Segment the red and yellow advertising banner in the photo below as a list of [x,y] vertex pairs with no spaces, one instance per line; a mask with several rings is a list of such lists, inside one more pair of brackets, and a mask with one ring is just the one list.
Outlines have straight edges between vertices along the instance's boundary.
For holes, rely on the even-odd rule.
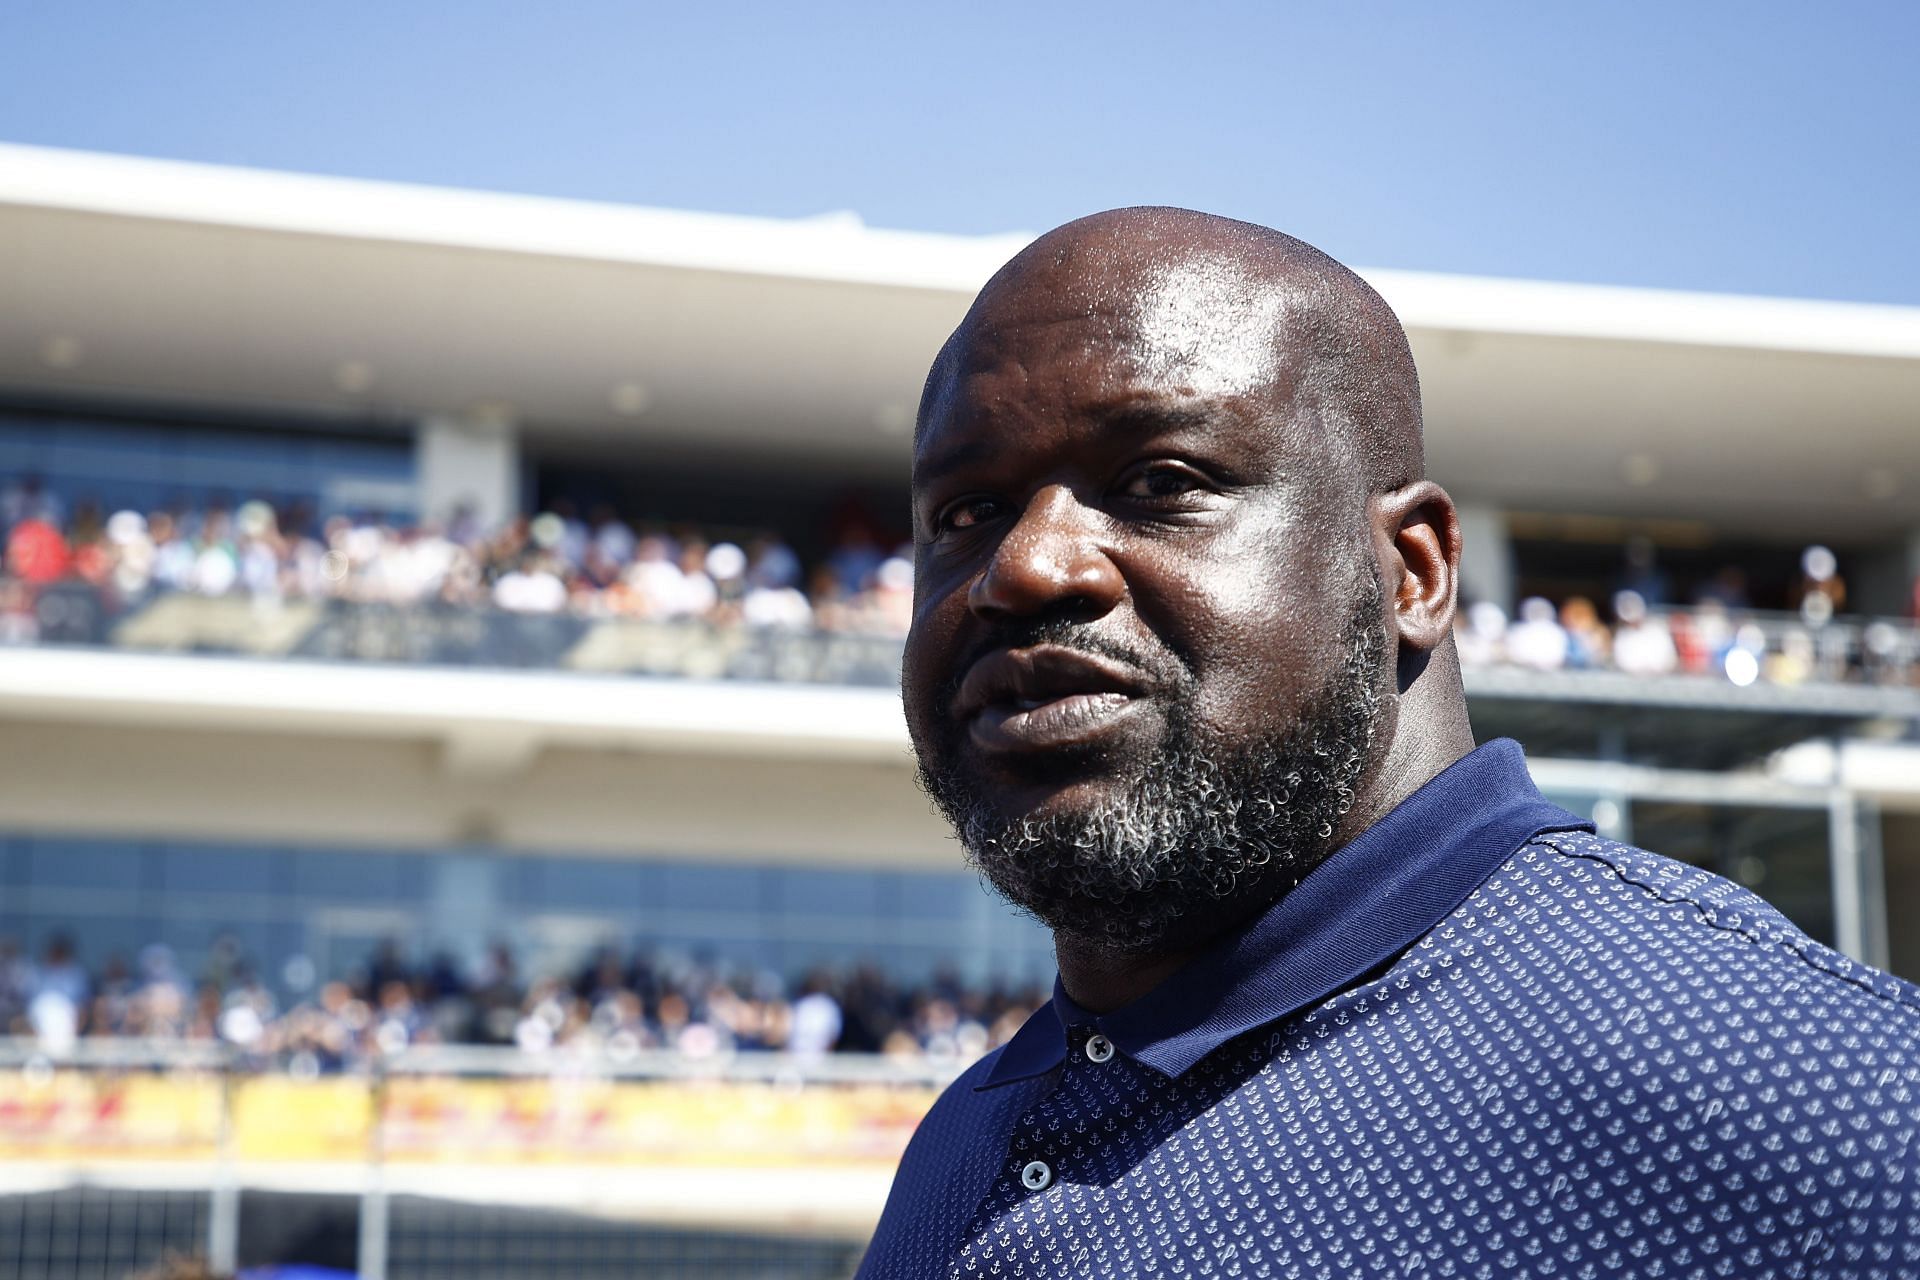
[[232,1153],[248,1161],[365,1161],[373,1150],[376,1101],[384,1118],[378,1145],[387,1161],[413,1163],[580,1163],[747,1166],[894,1164],[937,1093],[930,1088],[881,1085],[788,1085],[776,1083],[395,1077],[379,1090],[362,1078],[221,1077],[62,1070],[38,1073],[0,1073],[0,1160],[100,1158],[208,1160],[220,1149],[224,1109],[230,1107]]

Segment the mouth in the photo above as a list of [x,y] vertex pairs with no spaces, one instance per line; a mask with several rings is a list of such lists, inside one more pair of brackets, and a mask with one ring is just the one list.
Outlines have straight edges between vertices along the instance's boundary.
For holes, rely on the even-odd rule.
[[963,680],[952,709],[976,748],[995,754],[1057,751],[1088,748],[1122,729],[1146,705],[1148,689],[1142,676],[1109,659],[1054,645],[994,651],[976,662]]

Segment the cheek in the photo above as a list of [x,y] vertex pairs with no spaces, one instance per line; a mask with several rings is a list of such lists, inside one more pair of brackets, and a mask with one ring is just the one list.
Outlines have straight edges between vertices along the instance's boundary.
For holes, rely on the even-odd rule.
[[911,727],[919,733],[919,722],[933,713],[940,694],[958,674],[953,671],[953,638],[966,611],[964,587],[939,594],[925,593],[917,595],[903,654],[902,693]]
[[1233,733],[1278,729],[1292,724],[1305,703],[1324,685],[1340,664],[1352,599],[1324,537],[1309,540],[1297,530],[1284,525],[1271,533],[1232,538],[1173,597],[1180,615],[1172,624],[1183,631],[1199,685],[1199,713],[1204,724]]

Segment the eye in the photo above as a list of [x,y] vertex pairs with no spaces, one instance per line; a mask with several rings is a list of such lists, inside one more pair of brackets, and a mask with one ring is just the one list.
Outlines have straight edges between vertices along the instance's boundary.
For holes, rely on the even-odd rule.
[[979,497],[960,499],[942,510],[936,520],[936,533],[963,530],[978,526],[1001,513],[1001,504],[995,499]]
[[1120,492],[1126,497],[1148,501],[1161,501],[1179,497],[1205,486],[1205,481],[1186,468],[1168,464],[1158,464],[1139,469],[1127,478],[1120,487]]

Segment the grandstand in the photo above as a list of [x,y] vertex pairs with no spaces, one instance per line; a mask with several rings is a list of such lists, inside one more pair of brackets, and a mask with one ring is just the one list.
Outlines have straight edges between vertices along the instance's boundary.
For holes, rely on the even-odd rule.
[[[0,1270],[114,1276],[168,1248],[206,1248],[224,1264],[298,1255],[376,1275],[845,1274],[913,1121],[937,1087],[1045,996],[1047,938],[980,890],[915,787],[894,687],[910,589],[903,478],[919,379],[976,288],[1023,240],[875,231],[848,216],[782,223],[7,147],[0,154],[0,1032],[12,1110],[0,1106]],[[1614,833],[1751,883],[1813,934],[1862,959],[1920,978],[1920,940],[1888,927],[1920,894],[1920,310],[1369,271],[1408,326],[1426,389],[1430,471],[1461,501],[1468,543],[1461,645],[1477,732],[1521,739],[1547,792]]]

